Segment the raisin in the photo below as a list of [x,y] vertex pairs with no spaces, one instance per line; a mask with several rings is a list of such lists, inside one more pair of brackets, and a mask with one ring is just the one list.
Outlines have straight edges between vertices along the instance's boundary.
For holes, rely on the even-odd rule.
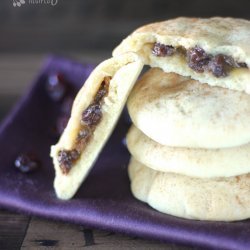
[[96,95],[94,100],[96,103],[100,102],[107,93],[107,90],[104,88],[103,88],[99,90]]
[[201,48],[197,46],[195,46],[195,47],[188,50],[187,53],[187,57],[188,65],[189,67],[197,72],[204,72],[206,65],[208,65],[210,58],[208,54]]
[[223,55],[224,59],[226,64],[232,67],[237,68],[247,68],[247,64],[242,62],[237,62],[230,56]]
[[174,47],[170,45],[166,45],[158,43],[155,43],[153,48],[152,50],[152,54],[156,56],[162,57],[166,56],[170,56],[174,54],[175,50],[175,48]]
[[86,110],[82,113],[82,121],[81,119],[82,124],[85,124],[90,126],[97,125],[102,118],[102,116],[101,105],[97,103],[92,103],[94,104],[90,104]]
[[214,76],[219,77],[223,77],[227,76],[228,67],[229,63],[227,62],[226,61],[224,56],[225,55],[219,54],[215,56],[214,56],[209,63],[208,68],[213,74]]
[[237,67],[246,68],[248,68],[247,64],[243,62],[239,62],[238,64],[237,62]]
[[22,172],[25,173],[33,172],[35,170],[39,167],[39,162],[34,154],[22,154],[18,156],[15,161],[15,167]]
[[223,56],[224,58],[224,63],[232,67],[237,67],[237,64],[231,56],[228,56],[220,54],[216,56]]
[[91,130],[87,127],[85,127],[81,129],[78,134],[77,139],[79,141],[83,140],[87,140],[90,136],[91,134]]
[[63,76],[60,74],[49,75],[46,87],[48,93],[52,100],[57,101],[59,101],[64,97],[67,90],[67,86],[65,81],[64,80]]
[[58,160],[61,168],[63,172],[67,174],[69,172],[71,168],[73,163],[77,160],[78,160],[80,155],[78,151],[76,150],[60,150],[58,154]]
[[110,78],[111,77],[105,77],[101,85],[101,86],[96,94],[94,101],[95,103],[99,103],[103,98],[103,97],[107,95],[108,91],[109,84]]

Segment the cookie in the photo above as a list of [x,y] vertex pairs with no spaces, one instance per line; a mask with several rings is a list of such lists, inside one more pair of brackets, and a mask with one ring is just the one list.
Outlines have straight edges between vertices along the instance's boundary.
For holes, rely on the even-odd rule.
[[52,156],[56,174],[54,182],[54,187],[58,198],[64,199],[68,199],[72,198],[87,175],[94,163],[105,143],[109,137],[120,115],[129,94],[143,66],[142,60],[136,54],[128,53],[123,55],[106,60],[95,68],[79,92],[74,102],[70,120],[59,141],[56,145],[51,147],[51,155]]
[[246,144],[241,146],[221,149],[206,149],[194,148],[174,147],[164,146],[154,141],[145,135],[138,129],[134,126],[132,126],[127,135],[127,146],[132,156],[138,161],[142,163],[146,166],[158,171],[176,173],[194,177],[203,178],[226,177],[235,176],[245,174],[250,172],[250,144]]
[[250,68],[250,21],[241,19],[216,17],[210,18],[191,18],[181,17],[178,18],[146,25],[136,30],[130,35],[113,51],[113,55],[117,55],[128,51],[132,51],[141,55],[144,59],[145,63],[153,67],[158,67],[162,69],[166,72],[174,72],[181,75],[190,77],[203,83],[207,83],[212,86],[218,86],[250,93]]
[[219,87],[212,87],[207,84],[201,84],[197,81],[174,73],[166,73],[158,68],[152,68],[143,75],[136,84],[131,93],[128,100],[128,110],[132,120],[136,127],[149,137],[160,144],[173,147],[211,148],[215,149],[229,147],[235,147],[250,142],[250,95],[243,92],[231,90]]
[[156,171],[148,168],[134,159],[131,159],[129,166],[129,175],[131,182],[131,189],[134,196],[138,199],[149,204],[150,206],[159,211],[168,214],[189,219],[219,221],[233,221],[246,219],[250,217],[250,174],[242,175],[234,177],[224,178],[194,178],[183,175],[181,175]]

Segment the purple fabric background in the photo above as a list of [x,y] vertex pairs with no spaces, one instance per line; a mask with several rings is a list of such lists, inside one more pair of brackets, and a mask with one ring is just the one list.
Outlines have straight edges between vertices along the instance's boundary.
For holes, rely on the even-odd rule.
[[[182,219],[160,213],[133,198],[130,190],[126,167],[129,159],[129,154],[122,142],[129,125],[125,114],[122,116],[112,136],[102,152],[93,169],[75,197],[69,201],[61,201],[56,198],[53,187],[54,170],[49,156],[50,146],[58,140],[51,133],[51,129],[55,123],[59,113],[60,105],[49,98],[45,88],[46,80],[49,74],[60,72],[64,74],[67,80],[79,89],[93,68],[93,65],[84,65],[60,58],[53,58],[48,59],[43,69],[27,93],[1,125],[0,132],[0,207],[48,218],[81,224],[86,226],[108,230],[146,238],[216,249],[250,249],[250,221],[235,222],[231,223],[196,221]],[[13,163],[18,153],[27,151],[35,151],[42,161],[42,167],[36,172],[29,174],[19,173],[14,167]]]

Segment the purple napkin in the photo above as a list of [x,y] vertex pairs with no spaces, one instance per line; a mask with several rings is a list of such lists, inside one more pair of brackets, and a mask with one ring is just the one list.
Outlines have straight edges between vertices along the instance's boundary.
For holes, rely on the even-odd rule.
[[[68,201],[61,201],[56,198],[53,188],[54,171],[49,154],[51,145],[56,143],[57,139],[52,130],[59,116],[61,105],[50,98],[46,90],[46,83],[49,75],[60,72],[70,84],[72,88],[79,89],[93,68],[93,65],[84,65],[60,58],[50,58],[35,81],[31,88],[1,125],[0,132],[0,207],[27,213],[33,215],[81,224],[86,226],[108,230],[146,238],[195,246],[219,249],[250,249],[250,220],[232,223],[195,221],[182,219],[160,213],[154,210],[147,205],[134,199],[130,191],[130,186],[127,171],[127,166],[129,158],[129,154],[122,141],[129,126],[126,115],[122,116],[113,134],[104,149],[90,174],[74,198]],[[13,165],[18,153],[34,151],[42,161],[42,167],[33,173],[27,174],[20,173]]]

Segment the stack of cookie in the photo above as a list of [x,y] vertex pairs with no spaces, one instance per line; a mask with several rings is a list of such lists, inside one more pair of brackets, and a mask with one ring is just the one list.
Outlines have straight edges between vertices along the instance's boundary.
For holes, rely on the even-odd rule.
[[211,220],[235,220],[250,217],[250,174],[246,175],[250,170],[250,144],[244,144],[249,141],[250,129],[249,125],[250,119],[250,95],[240,92],[207,85],[173,73],[166,73],[157,68],[152,68],[138,81],[128,100],[128,108],[133,124],[127,136],[127,145],[133,157],[130,163],[129,172],[133,194],[139,199],[148,203],[157,210],[180,217]]
[[[230,221],[250,218],[250,57],[250,22],[246,20],[216,17],[207,19],[191,18],[179,18],[143,26],[130,35],[114,50],[112,58],[103,62],[93,71],[76,97],[69,122],[58,143],[50,149],[56,172],[54,185],[57,196],[62,199],[71,199],[88,174],[105,143],[108,139],[129,96],[128,105],[129,112],[134,124],[127,135],[127,141],[132,157],[129,167],[132,191],[135,196],[160,211],[177,216],[194,219]],[[136,81],[144,65],[148,65],[152,68]]]
[[133,124],[127,135],[127,145],[132,156],[129,166],[132,192],[136,198],[147,203],[154,208],[165,213],[181,217],[195,219],[230,221],[250,218],[250,97],[249,93],[250,87],[250,48],[249,44],[250,34],[250,22],[245,20],[225,18],[197,19],[185,18],[179,18],[174,20],[148,25],[137,30],[122,42],[114,51],[114,55],[128,51],[136,52],[144,59],[144,63],[152,67],[136,84],[128,100],[128,108]]

